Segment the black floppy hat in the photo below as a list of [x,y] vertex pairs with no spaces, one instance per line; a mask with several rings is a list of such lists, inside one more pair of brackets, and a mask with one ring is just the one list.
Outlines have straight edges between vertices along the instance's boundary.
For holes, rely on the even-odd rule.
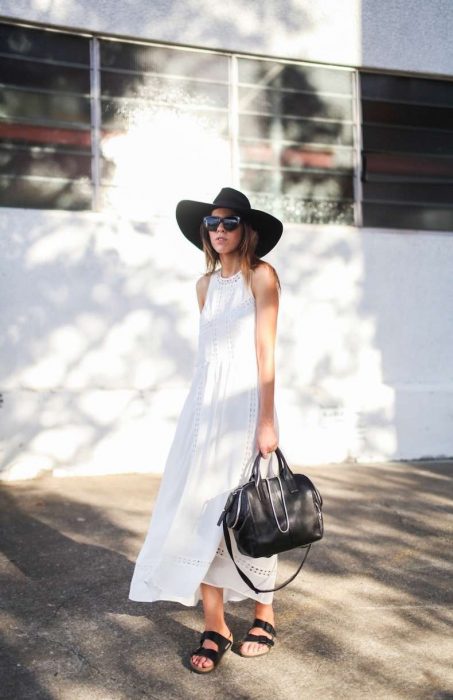
[[176,219],[181,230],[188,240],[202,250],[203,246],[200,233],[200,228],[203,217],[208,215],[216,208],[227,208],[232,210],[242,217],[243,221],[249,223],[258,234],[258,240],[256,255],[262,257],[271,251],[278,242],[282,234],[283,226],[282,222],[270,214],[256,209],[252,209],[248,198],[241,192],[232,188],[226,187],[221,190],[212,203],[207,203],[190,200],[181,200],[176,207]]

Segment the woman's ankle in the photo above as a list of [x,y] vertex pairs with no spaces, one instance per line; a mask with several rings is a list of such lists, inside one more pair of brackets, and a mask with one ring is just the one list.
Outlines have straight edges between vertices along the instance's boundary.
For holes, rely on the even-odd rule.
[[211,586],[203,583],[201,587],[203,603],[205,630],[215,631],[222,634],[228,629],[224,617],[223,589]]
[[230,629],[225,621],[209,619],[205,618],[204,623],[204,629],[207,630],[214,631],[224,636],[228,637],[229,633],[230,633]]
[[272,604],[267,605],[259,603],[256,603],[255,608],[255,618],[268,622],[273,625],[274,624],[275,616]]

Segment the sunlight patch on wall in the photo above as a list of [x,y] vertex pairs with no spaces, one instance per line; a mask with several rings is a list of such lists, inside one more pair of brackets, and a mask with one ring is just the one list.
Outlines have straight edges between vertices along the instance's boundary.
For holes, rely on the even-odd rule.
[[189,113],[182,114],[168,109],[158,110],[144,108],[132,113],[130,127],[126,132],[110,135],[103,140],[103,156],[114,162],[115,168],[110,187],[104,189],[102,203],[104,207],[135,219],[145,219],[156,216],[166,216],[174,210],[175,204],[179,199],[207,197],[208,202],[225,183],[231,182],[230,149],[228,141],[222,138],[199,118]]

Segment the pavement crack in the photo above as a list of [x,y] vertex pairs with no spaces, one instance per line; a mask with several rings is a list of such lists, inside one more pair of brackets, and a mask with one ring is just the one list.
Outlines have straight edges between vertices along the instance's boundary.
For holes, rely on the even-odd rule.
[[84,665],[88,666],[91,670],[100,675],[100,669],[90,661],[85,654],[80,651],[77,647],[70,643],[66,643],[49,635],[45,635],[46,641],[51,642],[51,643],[76,657],[80,663],[80,668]]

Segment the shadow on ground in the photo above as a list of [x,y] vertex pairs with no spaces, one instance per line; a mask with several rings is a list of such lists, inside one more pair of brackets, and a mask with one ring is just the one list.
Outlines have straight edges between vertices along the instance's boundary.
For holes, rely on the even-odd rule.
[[[187,671],[187,652],[196,646],[202,625],[201,610],[164,602],[148,605],[128,602],[128,590],[134,560],[146,530],[151,504],[159,483],[158,477],[138,475],[60,479],[45,478],[1,487],[1,575],[3,637],[0,680],[4,700],[45,700],[165,698],[231,697],[246,700],[311,698],[322,693],[324,698],[453,698],[452,656],[451,517],[453,462],[371,465],[322,466],[306,470],[318,485],[325,499],[326,538],[313,549],[304,574],[276,597],[278,643],[269,658],[249,661],[231,653],[214,674],[203,678]],[[253,616],[249,602],[230,604],[227,619],[238,639]],[[281,576],[289,574],[299,556],[297,552],[280,557]]]

